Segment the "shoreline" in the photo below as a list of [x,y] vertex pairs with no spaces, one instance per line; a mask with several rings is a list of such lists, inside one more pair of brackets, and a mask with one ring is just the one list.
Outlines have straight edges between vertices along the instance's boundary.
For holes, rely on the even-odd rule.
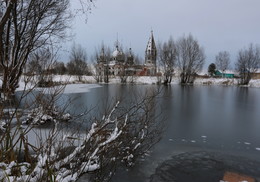
[[[82,81],[77,81],[77,76],[61,75],[55,75],[53,81],[56,82],[61,82],[65,83],[67,80],[68,84],[159,84],[163,84],[159,82],[161,82],[162,78],[159,79],[158,77],[154,76],[139,76],[131,78],[129,77],[126,83],[121,83],[120,77],[116,77],[112,78],[109,79],[109,83],[101,82],[97,82],[94,78],[93,76],[84,76],[82,77]],[[239,85],[239,79],[237,78],[196,78],[193,84],[194,86],[199,85],[205,86],[209,85],[232,86],[249,87],[256,88],[260,88],[260,79],[252,79],[248,85]],[[180,81],[179,77],[175,76],[174,76],[170,85],[179,85]]]
[[[63,75],[53,75],[53,79],[51,80],[55,83],[59,83],[56,85],[82,85],[86,84],[91,85],[115,84],[124,84],[149,85],[162,84],[162,78],[159,78],[155,76],[145,76],[129,77],[126,83],[121,83],[120,77],[114,77],[109,79],[109,83],[101,82],[97,82],[94,77],[95,76],[83,76],[81,80],[82,81],[79,81],[77,76]],[[196,78],[193,84],[191,85],[196,86],[234,86],[250,88],[260,88],[260,79],[251,79],[248,85],[239,85],[239,79],[237,78]],[[19,81],[19,86],[16,91],[19,91],[28,90],[33,87],[34,83],[28,84],[26,85],[23,78]],[[180,85],[180,81],[178,76],[174,76],[170,85]],[[0,77],[0,88],[2,84],[2,79]],[[37,87],[35,88],[39,88],[41,87]]]

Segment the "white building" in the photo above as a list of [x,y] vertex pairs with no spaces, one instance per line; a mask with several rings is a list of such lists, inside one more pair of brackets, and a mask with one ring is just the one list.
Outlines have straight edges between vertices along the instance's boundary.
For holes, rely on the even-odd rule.
[[154,39],[153,32],[154,31],[151,31],[151,35],[148,41],[145,53],[145,69],[147,70],[146,75],[156,75],[156,71],[157,67],[156,65],[157,55],[157,51]]
[[151,31],[151,35],[149,38],[145,52],[145,61],[144,65],[135,65],[134,60],[135,59],[132,53],[132,51],[130,47],[129,52],[126,56],[124,53],[119,47],[117,42],[115,49],[113,52],[111,57],[107,57],[103,48],[97,60],[98,63],[96,67],[97,69],[97,73],[101,76],[107,75],[114,76],[121,76],[126,74],[129,75],[142,75],[153,76],[157,74],[156,68],[157,69],[156,63],[157,55],[157,51],[154,39],[153,32],[154,31]]

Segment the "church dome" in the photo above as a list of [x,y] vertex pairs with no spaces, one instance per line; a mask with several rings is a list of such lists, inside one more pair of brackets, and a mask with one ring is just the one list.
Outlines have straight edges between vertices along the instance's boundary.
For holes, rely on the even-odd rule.
[[112,53],[112,56],[115,58],[119,56],[122,56],[123,54],[118,48],[118,46],[116,46],[116,50]]
[[120,56],[120,51],[119,50],[115,50],[112,54],[113,57],[118,57],[119,54]]

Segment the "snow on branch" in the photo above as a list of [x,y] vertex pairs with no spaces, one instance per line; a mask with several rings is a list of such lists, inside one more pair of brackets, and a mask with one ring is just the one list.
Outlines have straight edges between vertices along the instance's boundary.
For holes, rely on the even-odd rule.
[[[162,125],[154,116],[156,112],[154,111],[155,106],[152,97],[143,99],[138,103],[128,108],[120,105],[120,102],[117,102],[108,114],[103,116],[100,120],[95,120],[86,132],[79,131],[75,133],[69,131],[64,133],[58,130],[56,122],[54,127],[47,138],[38,138],[39,145],[33,154],[33,162],[29,164],[24,164],[17,162],[11,164],[0,163],[0,181],[4,181],[10,179],[13,181],[51,181],[72,182],[77,180],[81,175],[86,173],[91,174],[90,178],[94,177],[93,181],[105,181],[113,175],[113,172],[118,165],[133,166],[137,158],[144,154],[149,150],[151,146],[159,140],[160,133],[160,129]],[[28,171],[25,173],[19,172],[19,176],[15,173],[11,172],[17,170]]]
[[[112,116],[115,112],[120,102],[117,102],[115,106],[107,116],[103,117],[104,120],[101,122],[97,122],[93,123],[89,131],[82,135],[81,136],[83,140],[79,146],[73,146],[74,149],[68,153],[63,153],[63,157],[60,153],[54,151],[55,149],[55,143],[48,143],[53,142],[54,138],[51,140],[46,140],[45,146],[40,147],[45,151],[39,153],[37,159],[36,157],[37,162],[34,167],[32,171],[29,175],[24,175],[21,177],[16,176],[7,171],[12,171],[14,166],[17,166],[21,164],[13,164],[1,172],[6,174],[6,176],[0,178],[0,180],[7,179],[11,179],[36,182],[40,179],[42,180],[55,179],[58,181],[66,182],[76,181],[79,177],[81,175],[85,173],[92,172],[99,169],[101,165],[100,156],[105,152],[111,147],[113,148],[115,142],[120,136],[123,132],[124,127],[126,127],[128,118],[126,114],[124,121],[117,118],[112,118]],[[70,136],[70,140],[77,139],[79,137]],[[56,137],[56,142],[65,137],[59,137],[61,138]],[[48,153],[45,149],[49,149],[53,152]],[[28,170],[33,166],[28,165],[26,169]],[[67,145],[64,145],[62,149],[66,150]],[[48,170],[52,167],[52,173]]]

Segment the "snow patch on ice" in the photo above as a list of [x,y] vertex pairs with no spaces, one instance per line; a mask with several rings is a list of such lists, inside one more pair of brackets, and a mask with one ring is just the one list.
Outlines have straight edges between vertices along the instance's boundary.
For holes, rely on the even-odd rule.
[[64,90],[65,95],[66,94],[77,93],[81,93],[90,92],[90,89],[101,87],[100,85],[96,84],[69,84],[68,86],[67,84]]
[[25,124],[29,124],[38,125],[44,124],[48,122],[54,122],[54,124],[57,120],[60,121],[68,121],[72,118],[69,113],[63,113],[59,112],[57,108],[55,107],[51,107],[51,106],[46,108],[42,106],[35,108],[29,111],[28,115],[24,121],[21,123]]

